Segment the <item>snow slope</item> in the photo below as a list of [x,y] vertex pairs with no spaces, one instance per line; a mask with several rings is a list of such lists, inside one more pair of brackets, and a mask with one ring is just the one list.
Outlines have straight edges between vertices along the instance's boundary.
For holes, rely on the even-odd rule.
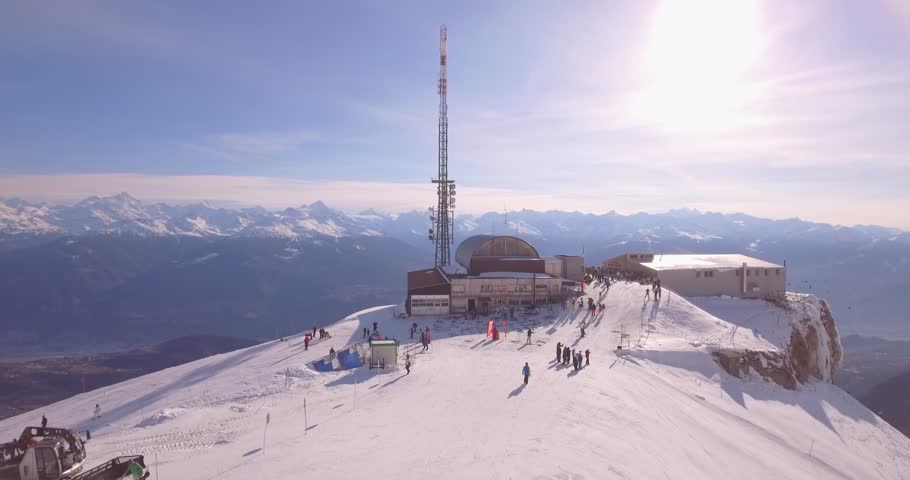
[[[712,361],[709,349],[735,327],[673,294],[658,305],[643,301],[644,286],[620,283],[605,292],[595,288],[591,293],[608,305],[604,315],[591,319],[567,309],[514,318],[506,338],[495,342],[484,336],[486,321],[441,318],[416,320],[435,334],[429,353],[416,353],[411,375],[396,369],[316,373],[305,364],[358,339],[362,328],[378,320],[381,332],[404,340],[406,350],[414,346],[406,332],[413,319],[394,320],[392,307],[379,307],[357,313],[328,327],[334,337],[303,350],[301,335],[212,357],[77,396],[39,410],[0,422],[0,438],[11,438],[46,413],[52,425],[92,431],[88,462],[95,465],[117,454],[143,453],[161,479],[212,479],[357,478],[365,475],[401,479],[527,478],[590,479],[653,478],[902,479],[910,472],[910,441],[837,387],[818,381],[791,391],[751,375],[742,381],[725,373]],[[554,362],[556,341],[592,351],[592,364],[579,372]],[[738,326],[737,342],[754,349],[774,346],[747,326]],[[631,349],[623,356],[614,354],[619,326],[630,334]],[[522,386],[520,371],[525,361],[532,369],[530,385]],[[97,402],[103,407],[103,419],[93,422],[91,412]],[[522,329],[534,328],[533,344],[527,346]],[[579,339],[579,322],[588,320],[587,338]],[[271,418],[262,450],[266,414]]]

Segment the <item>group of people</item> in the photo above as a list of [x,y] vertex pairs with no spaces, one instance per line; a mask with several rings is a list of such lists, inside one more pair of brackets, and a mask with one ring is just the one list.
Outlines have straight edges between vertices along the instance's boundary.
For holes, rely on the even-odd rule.
[[650,299],[650,294],[653,289],[654,296],[654,300],[659,302],[661,298],[662,290],[660,279],[655,278],[650,286],[651,287],[646,288],[645,295],[645,299],[646,301]]
[[422,351],[427,351],[431,342],[432,338],[429,326],[428,325],[425,329],[421,331],[420,338],[422,346]]
[[[319,337],[317,337],[321,340],[325,340],[331,338],[331,336],[328,331],[322,328],[319,328],[318,331]],[[312,335],[315,339],[317,332],[317,328],[315,325],[312,329]]]
[[586,277],[593,281],[597,281],[609,288],[610,284],[619,281],[636,282],[645,285],[653,284],[656,278],[652,275],[646,273],[602,267],[588,267],[586,270]]
[[575,297],[569,299],[568,303],[571,307],[572,311],[587,309],[591,316],[594,316],[604,311],[606,307],[603,302],[597,302],[596,304],[592,297]]
[[590,349],[586,349],[583,353],[580,349],[576,352],[576,350],[559,342],[557,345],[556,362],[567,365],[571,362],[575,370],[579,370],[586,366],[590,365]]
[[362,333],[363,333],[362,338],[367,338],[371,339],[375,336],[379,336],[378,327],[378,322],[374,321],[372,324],[372,333],[368,327],[364,327]]

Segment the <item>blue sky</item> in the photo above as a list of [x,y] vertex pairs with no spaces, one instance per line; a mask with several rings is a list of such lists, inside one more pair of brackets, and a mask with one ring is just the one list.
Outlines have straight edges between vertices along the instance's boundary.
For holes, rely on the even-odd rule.
[[910,229],[910,7],[898,0],[759,1],[668,0],[616,2],[203,2],[4,2],[0,10],[0,195],[67,202],[89,195],[127,191],[141,199],[287,206],[321,200],[344,209],[410,210],[434,203],[429,179],[435,172],[439,24],[449,27],[450,173],[459,182],[459,210],[473,212],[521,208],[635,212],[687,207],[781,218],[793,216],[839,224],[875,223]]

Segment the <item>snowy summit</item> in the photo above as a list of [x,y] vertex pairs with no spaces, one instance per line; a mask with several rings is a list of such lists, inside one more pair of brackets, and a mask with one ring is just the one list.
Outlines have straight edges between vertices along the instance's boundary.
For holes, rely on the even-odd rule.
[[[715,360],[716,352],[785,352],[796,336],[787,332],[819,326],[818,300],[810,296],[788,296],[789,307],[756,300],[720,298],[687,300],[667,291],[659,303],[644,298],[645,286],[621,281],[606,289],[596,283],[586,293],[605,307],[595,315],[564,305],[507,313],[495,323],[502,332],[498,341],[486,335],[489,318],[468,321],[460,317],[421,317],[416,320],[421,332],[429,328],[433,338],[426,352],[409,331],[416,318],[397,318],[395,307],[376,307],[323,326],[332,336],[305,346],[303,334],[190,363],[76,396],[48,407],[0,422],[0,437],[11,438],[46,415],[51,425],[91,433],[87,467],[117,455],[142,454],[156,478],[195,480],[322,478],[464,479],[468,478],[559,479],[902,479],[910,470],[910,441],[820,374],[802,378],[788,389],[749,367],[733,376]],[[360,342],[375,321],[380,335],[400,340],[398,367],[319,371],[310,366],[330,353]],[[578,352],[590,351],[590,364],[579,369],[556,359],[558,342]],[[839,360],[829,348],[811,349],[813,360],[835,366]],[[620,332],[627,334],[621,354],[616,351]],[[531,372],[526,386],[522,374],[526,361]],[[101,404],[101,419],[93,419],[94,405]],[[828,343],[840,347],[834,330]],[[405,372],[405,355],[410,355],[410,373]]]

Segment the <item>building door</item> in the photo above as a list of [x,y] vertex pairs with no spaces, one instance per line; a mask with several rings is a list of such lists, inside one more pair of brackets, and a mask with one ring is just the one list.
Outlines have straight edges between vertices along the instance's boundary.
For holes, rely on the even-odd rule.
[[468,299],[467,306],[469,312],[472,312],[476,310],[476,300],[472,298]]

